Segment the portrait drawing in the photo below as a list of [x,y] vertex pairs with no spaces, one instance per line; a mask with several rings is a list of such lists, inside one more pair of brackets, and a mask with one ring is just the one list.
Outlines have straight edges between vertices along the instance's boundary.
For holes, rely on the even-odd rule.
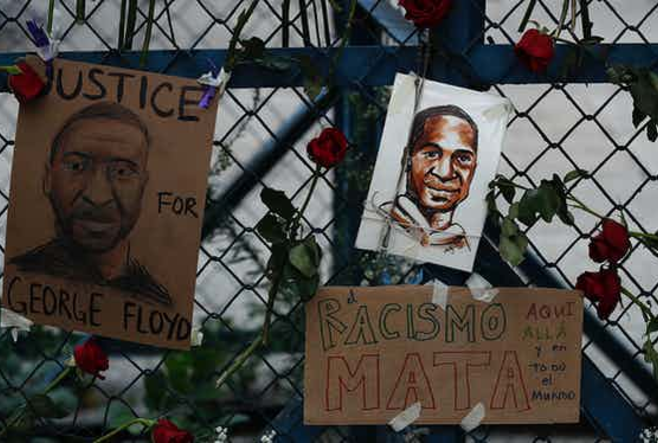
[[356,248],[384,252],[471,272],[484,226],[487,210],[485,199],[489,182],[495,177],[500,159],[505,132],[512,107],[506,98],[424,79],[419,93],[415,75],[397,74],[389,104],[379,149],[356,241]]
[[[476,170],[477,163],[478,133],[477,125],[467,113],[454,104],[427,108],[416,114],[412,124],[410,144],[406,149],[406,192],[397,195],[389,213],[395,221],[404,227],[421,233],[420,241],[423,246],[438,245],[454,248],[468,247],[468,241],[464,230],[454,219],[454,214],[458,206],[468,197],[470,185]],[[451,228],[456,229],[460,232],[447,235],[443,232]]]
[[133,112],[117,103],[99,102],[88,106],[70,116],[53,139],[43,176],[43,191],[50,203],[55,220],[55,239],[8,260],[21,271],[45,274],[107,286],[131,293],[145,301],[165,305],[171,305],[171,298],[166,288],[157,282],[145,266],[130,254],[130,235],[140,215],[144,191],[149,178],[147,167],[150,147],[149,133],[145,123]]
[[[214,99],[206,109],[198,106],[207,88],[190,79],[105,65],[58,59],[54,60],[44,95],[19,107],[14,148],[10,150],[12,163],[6,230],[2,307],[38,324],[171,349],[190,349],[200,245],[218,102]],[[41,59],[31,57],[35,69],[46,70]]]

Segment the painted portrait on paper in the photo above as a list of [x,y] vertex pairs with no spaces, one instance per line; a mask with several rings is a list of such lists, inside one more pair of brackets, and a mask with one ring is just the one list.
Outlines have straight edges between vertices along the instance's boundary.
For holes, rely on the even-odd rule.
[[503,137],[510,109],[507,99],[425,80],[418,110],[414,115],[414,77],[399,74],[396,80],[377,160],[357,240],[357,248],[377,250],[466,270],[471,270],[486,215],[485,195],[488,183],[495,174],[500,156]]

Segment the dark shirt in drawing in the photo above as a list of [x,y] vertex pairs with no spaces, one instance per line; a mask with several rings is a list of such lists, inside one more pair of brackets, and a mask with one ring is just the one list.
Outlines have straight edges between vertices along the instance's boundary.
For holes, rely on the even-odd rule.
[[11,259],[9,263],[16,266],[21,272],[36,273],[105,286],[123,291],[131,294],[133,298],[146,302],[154,303],[168,306],[172,304],[172,300],[166,288],[157,282],[151,275],[148,270],[135,259],[129,258],[127,270],[123,275],[110,280],[105,280],[95,267],[80,254],[76,253],[66,242],[60,239],[55,239],[50,242]]

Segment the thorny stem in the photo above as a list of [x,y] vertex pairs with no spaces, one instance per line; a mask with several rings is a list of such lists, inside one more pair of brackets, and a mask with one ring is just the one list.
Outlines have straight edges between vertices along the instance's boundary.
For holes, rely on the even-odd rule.
[[260,0],[253,0],[247,10],[243,11],[240,15],[229,44],[227,60],[225,64],[225,72],[231,72],[237,62],[236,50],[242,30],[253,13],[259,1]]
[[145,66],[148,58],[148,54],[152,32],[153,25],[155,12],[155,0],[149,0],[149,5],[147,22],[145,34],[140,59],[140,66]]
[[557,38],[559,37],[562,30],[566,22],[570,1],[571,0],[563,0],[563,4],[558,26],[552,34]]
[[518,32],[523,32],[525,29],[529,21],[533,11],[537,3],[537,0],[530,0],[529,3],[528,7],[518,29]]
[[53,390],[63,379],[67,377],[70,372],[74,369],[74,367],[68,366],[59,374],[57,378],[56,378],[44,389],[43,394],[47,394]]
[[49,0],[48,12],[47,19],[47,32],[49,36],[52,36],[52,33],[54,16],[55,0]]
[[646,321],[647,317],[651,320],[655,319],[655,316],[647,305],[634,295],[626,288],[622,287],[621,292],[625,295],[636,305],[640,308]]
[[124,430],[136,424],[141,424],[148,428],[152,428],[156,421],[141,418],[137,418],[123,424],[109,433],[104,435],[100,438],[94,441],[93,443],[101,443],[107,441]]
[[[261,333],[251,344],[236,357],[232,364],[220,375],[216,383],[217,388],[221,387],[233,374],[241,368],[252,354],[262,346],[268,345],[271,320],[274,310],[274,305],[283,276],[285,261],[283,261],[281,267],[274,273],[275,277],[269,290],[265,316]],[[320,176],[321,167],[317,164],[312,180],[310,188],[302,205],[295,216],[290,221],[289,225],[291,236],[290,241],[295,242],[297,230],[310,201],[311,197],[315,189]]]

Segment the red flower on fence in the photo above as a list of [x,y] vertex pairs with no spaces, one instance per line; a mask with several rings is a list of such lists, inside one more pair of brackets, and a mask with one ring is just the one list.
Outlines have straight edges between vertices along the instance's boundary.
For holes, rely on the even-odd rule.
[[342,132],[335,128],[326,128],[321,133],[319,137],[313,139],[307,146],[307,152],[312,161],[326,168],[330,168],[336,165],[342,161],[346,155],[348,144],[347,140]]
[[406,11],[405,18],[413,22],[416,27],[421,28],[429,28],[437,26],[444,18],[449,11],[452,4],[452,0],[400,0],[399,3]]
[[153,443],[194,443],[194,436],[188,432],[180,429],[170,421],[165,419],[160,419],[153,429],[152,434]]
[[616,269],[613,268],[609,269],[603,269],[599,272],[585,272],[578,277],[576,285],[576,289],[583,291],[586,297],[593,302],[597,303],[597,315],[603,320],[608,319],[610,315],[614,310],[620,299],[621,287],[621,281]]
[[553,40],[550,36],[535,29],[529,29],[523,35],[521,39],[515,46],[514,51],[517,56],[531,71],[539,73],[545,72],[554,56],[554,44]]
[[623,225],[611,219],[604,219],[602,226],[602,231],[591,240],[589,247],[589,255],[591,259],[598,263],[608,261],[612,263],[616,263],[624,257],[630,248],[631,244],[629,238],[629,233],[627,228]]
[[20,62],[15,65],[20,69],[21,73],[9,76],[8,83],[14,94],[20,103],[25,103],[39,96],[45,87],[43,80],[41,78],[27,62]]
[[92,337],[83,344],[75,347],[74,352],[74,357],[76,366],[86,373],[96,376],[101,379],[105,379],[99,372],[106,371],[109,367],[109,362],[108,357],[93,337]]

